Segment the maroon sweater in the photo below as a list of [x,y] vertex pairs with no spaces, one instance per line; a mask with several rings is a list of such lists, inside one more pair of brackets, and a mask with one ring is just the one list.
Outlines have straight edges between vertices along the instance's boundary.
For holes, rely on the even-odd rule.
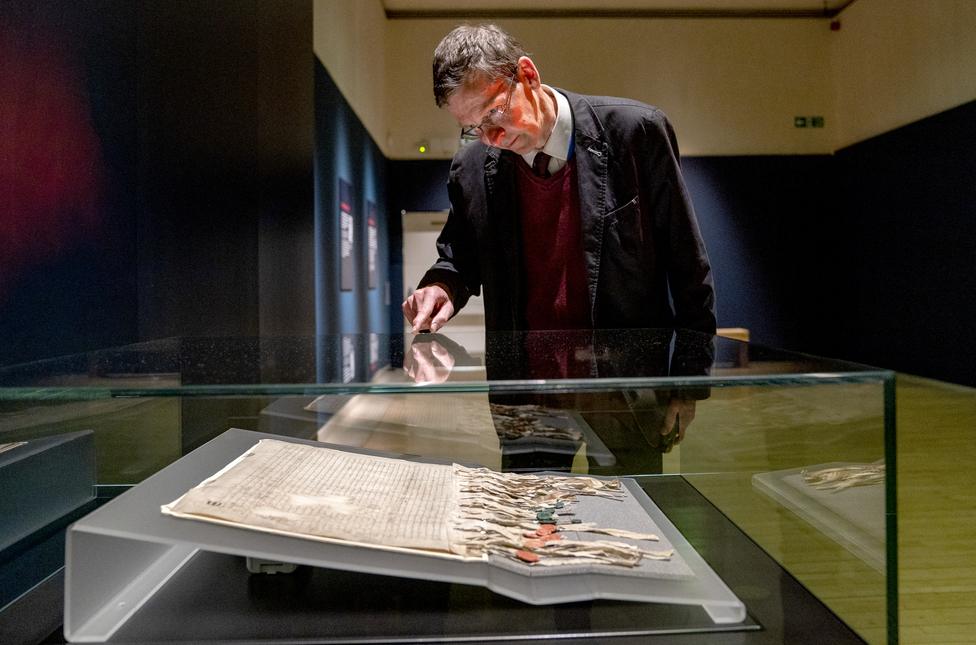
[[526,321],[528,330],[552,330],[583,329],[591,327],[582,244],[579,198],[575,160],[570,160],[563,168],[546,178],[537,177],[525,162],[517,163],[517,181],[522,240],[526,303]]

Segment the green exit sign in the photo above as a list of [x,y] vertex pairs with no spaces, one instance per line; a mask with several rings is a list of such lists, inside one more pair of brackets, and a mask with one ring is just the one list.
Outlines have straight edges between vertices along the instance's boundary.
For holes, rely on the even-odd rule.
[[823,116],[818,115],[814,116],[794,116],[794,127],[799,128],[821,128],[825,127],[825,121]]

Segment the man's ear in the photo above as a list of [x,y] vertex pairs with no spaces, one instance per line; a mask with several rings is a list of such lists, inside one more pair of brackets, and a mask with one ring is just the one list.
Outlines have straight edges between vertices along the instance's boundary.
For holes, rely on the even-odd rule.
[[523,56],[518,59],[519,80],[528,82],[534,90],[541,86],[541,79],[538,70],[532,60],[528,56]]

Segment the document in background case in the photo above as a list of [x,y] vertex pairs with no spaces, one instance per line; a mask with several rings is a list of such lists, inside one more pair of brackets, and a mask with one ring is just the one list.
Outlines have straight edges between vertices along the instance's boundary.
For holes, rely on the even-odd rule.
[[26,441],[22,441],[20,442],[4,443],[0,443],[0,453],[5,452],[26,444]]

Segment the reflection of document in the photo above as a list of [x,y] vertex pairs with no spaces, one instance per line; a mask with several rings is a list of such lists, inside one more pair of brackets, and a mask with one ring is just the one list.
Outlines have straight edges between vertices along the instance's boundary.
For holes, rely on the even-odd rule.
[[349,401],[353,397],[350,395],[320,395],[304,406],[303,409],[310,412],[334,414],[340,411]]
[[447,525],[454,500],[452,466],[411,462],[272,440],[262,440],[226,468],[174,502],[163,507],[163,512],[180,517],[208,518],[282,532],[380,545],[448,551]]
[[579,442],[582,438],[582,432],[573,426],[567,412],[560,410],[554,410],[535,405],[504,405],[491,403],[490,408],[499,436],[504,440],[535,439],[545,439],[566,442]]
[[342,341],[342,383],[350,383],[355,377],[356,372],[355,355],[355,348],[352,338],[348,336],[343,336]]
[[355,396],[320,428],[316,438],[320,441],[354,447],[361,447],[389,452],[416,454],[479,464],[498,470],[501,465],[499,442],[489,409],[486,393],[461,393],[448,397],[425,393],[377,394]]
[[509,405],[490,403],[490,410],[500,441],[502,453],[509,455],[531,453],[576,454],[583,445],[587,456],[601,466],[611,466],[616,463],[616,458],[579,413],[571,410],[545,407],[538,405]]

